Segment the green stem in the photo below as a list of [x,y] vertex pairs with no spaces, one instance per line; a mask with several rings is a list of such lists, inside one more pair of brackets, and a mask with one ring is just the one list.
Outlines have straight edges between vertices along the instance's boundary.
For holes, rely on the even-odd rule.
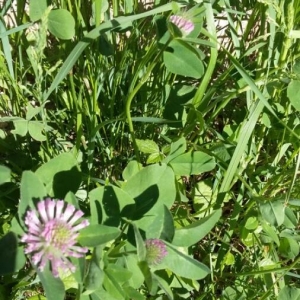
[[194,97],[193,102],[194,107],[197,108],[202,104],[203,107],[207,104],[201,102],[203,99],[204,94],[210,81],[212,75],[216,65],[218,52],[217,47],[216,38],[215,40],[216,35],[216,31],[213,13],[212,7],[211,3],[205,3],[204,5],[206,9],[206,13],[207,25],[208,32],[213,36],[209,39],[215,46],[216,47],[211,47],[211,53],[209,63],[207,69],[199,87]]
[[119,9],[118,0],[114,0],[112,1],[113,5],[112,4],[113,8],[113,17],[118,17],[118,13]]
[[101,12],[102,4],[102,0],[95,0],[95,26],[98,27],[100,25],[101,21]]
[[293,29],[294,23],[294,5],[293,7],[294,1],[292,0],[285,0],[284,7],[284,22],[286,26],[285,35],[284,42],[283,40],[282,50],[280,54],[279,63],[279,67],[285,67],[287,63],[286,61],[287,59],[288,53],[292,45],[292,40],[289,36],[290,31]]

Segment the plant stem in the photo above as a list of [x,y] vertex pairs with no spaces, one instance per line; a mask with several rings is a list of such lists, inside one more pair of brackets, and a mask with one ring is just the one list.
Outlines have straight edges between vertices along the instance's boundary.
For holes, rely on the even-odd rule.
[[216,31],[213,13],[212,6],[210,3],[205,3],[204,5],[206,9],[207,28],[209,32],[210,32],[212,36],[210,40],[214,45],[215,43],[215,47],[211,47],[211,54],[208,66],[204,76],[192,102],[195,108],[198,108],[201,104],[205,106],[205,104],[201,102],[203,98],[205,92],[209,83],[215,67],[217,60],[218,53],[216,39],[215,40],[216,35]]

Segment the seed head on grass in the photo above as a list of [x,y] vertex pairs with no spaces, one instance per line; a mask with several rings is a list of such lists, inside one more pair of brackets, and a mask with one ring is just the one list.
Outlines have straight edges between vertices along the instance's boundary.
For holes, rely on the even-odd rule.
[[37,210],[28,210],[25,217],[25,224],[27,227],[27,233],[22,236],[21,241],[26,243],[25,252],[27,254],[31,254],[32,258],[32,263],[42,272],[49,260],[54,277],[59,277],[59,270],[64,271],[70,270],[71,272],[75,272],[75,267],[68,259],[68,257],[74,257],[78,258],[83,256],[89,250],[84,247],[76,246],[77,240],[79,230],[89,225],[88,220],[77,221],[83,216],[83,211],[76,210],[75,206],[68,204],[61,200],[58,201],[48,198],[37,203]]
[[166,245],[159,239],[149,239],[145,241],[146,251],[147,249],[146,259],[149,265],[156,265],[162,262],[163,258],[167,255]]
[[170,21],[179,28],[184,35],[188,35],[190,33],[194,30],[194,23],[186,18],[183,17],[178,15],[173,15],[170,17]]

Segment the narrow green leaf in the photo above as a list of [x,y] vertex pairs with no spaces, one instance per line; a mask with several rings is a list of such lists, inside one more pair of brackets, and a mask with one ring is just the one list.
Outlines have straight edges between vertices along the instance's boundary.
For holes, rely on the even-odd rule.
[[0,33],[0,39],[3,39],[1,38],[6,37],[13,34],[26,29],[33,25],[33,23],[26,23],[24,24],[23,24],[19,26],[13,28]]
[[163,206],[163,208],[153,221],[153,222],[149,227],[146,233],[147,239],[154,238],[156,238],[168,241],[168,242],[172,242],[174,235],[175,230],[174,225],[174,223],[172,215],[169,209],[165,206]]
[[140,232],[137,226],[133,223],[130,224],[133,226],[135,238],[137,250],[137,253],[139,262],[147,260],[146,259],[146,254],[147,252],[145,244]]
[[172,244],[176,246],[186,247],[190,247],[198,242],[209,233],[221,217],[221,209],[219,209],[215,211],[210,215],[198,221],[194,222],[188,226],[181,228],[180,228],[175,231],[175,235]]
[[[13,79],[14,79],[14,71],[12,55],[12,50],[11,52],[12,47],[10,44],[8,36],[4,34],[3,36],[2,34],[1,40],[2,44],[1,47],[2,57],[4,53],[5,60],[9,70],[10,77]],[[6,27],[4,23],[0,20],[0,34],[6,32]]]
[[[192,102],[193,106],[197,109],[200,105],[204,106],[209,102],[203,100],[205,93],[213,75],[217,61],[218,54],[217,45],[216,21],[215,21],[212,3],[213,2],[207,1],[203,3],[204,9],[205,7],[205,12],[207,27],[209,34],[209,38],[210,42],[216,46],[210,48],[210,55],[209,62],[207,66],[206,70],[199,86]],[[201,29],[202,33],[204,31]]]
[[273,109],[255,83],[248,73],[237,60],[232,54],[225,50],[231,61],[242,76],[245,81],[250,87],[251,89],[259,99],[259,101],[254,102],[250,108],[249,112],[249,116],[247,120],[243,124],[237,140],[237,145],[226,172],[219,192],[221,194],[227,192],[230,188],[233,179],[237,173],[237,168],[246,148],[251,135],[265,105],[269,111],[274,115],[276,119],[280,121],[280,120]]
[[152,274],[148,265],[146,261],[140,261],[139,260],[138,265],[144,277],[145,281],[146,284],[149,291],[151,291],[153,287],[154,284]]
[[153,117],[132,117],[132,121],[134,122],[149,123],[160,124],[173,123],[176,122],[171,120],[159,118]]
[[102,244],[105,244],[117,238],[121,233],[119,229],[115,227],[112,227],[99,224],[98,225],[94,224],[96,225],[91,225],[81,230],[79,235],[78,238],[79,243],[83,246],[90,247],[95,247]]
[[220,195],[224,195],[230,189],[233,179],[237,173],[237,169],[243,155],[248,144],[250,138],[260,115],[264,107],[264,101],[257,101],[252,104],[250,109],[249,116],[245,123],[243,124],[237,139],[237,145],[233,154],[231,160],[227,169],[225,173],[224,178],[221,185],[219,193]]
[[161,269],[169,269],[177,275],[183,277],[191,279],[199,280],[204,278],[210,273],[210,269],[206,266],[198,261],[180,251],[174,246],[166,242],[167,248],[167,254],[162,262],[160,266]]

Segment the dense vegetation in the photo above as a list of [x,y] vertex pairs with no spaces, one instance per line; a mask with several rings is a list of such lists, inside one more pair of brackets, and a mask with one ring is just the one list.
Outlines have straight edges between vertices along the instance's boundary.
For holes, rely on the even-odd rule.
[[[300,0],[217,0],[174,2],[159,0],[149,3],[130,0],[8,0],[1,1],[0,22],[0,299],[79,299],[84,300],[111,299],[274,299],[289,300],[300,299],[299,223],[300,191],[299,183],[300,147]],[[75,268],[64,268],[56,275],[53,261],[42,268],[29,251],[30,213],[43,205],[65,202],[84,213],[82,227],[76,240],[86,254],[68,259]],[[50,219],[51,209],[46,209]]]

